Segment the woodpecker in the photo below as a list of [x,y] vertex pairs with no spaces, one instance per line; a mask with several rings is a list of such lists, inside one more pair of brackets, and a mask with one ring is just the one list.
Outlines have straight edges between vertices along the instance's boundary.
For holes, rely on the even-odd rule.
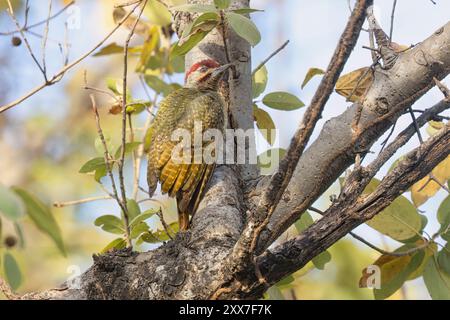
[[[198,160],[198,154],[203,155],[203,151],[212,141],[201,142],[200,146],[194,145],[194,128],[199,122],[203,133],[209,129],[216,129],[223,133],[225,120],[224,111],[224,103],[218,92],[220,80],[232,64],[221,65],[213,59],[207,59],[194,64],[186,74],[185,86],[169,94],[160,104],[159,110],[147,134],[150,140],[148,151],[148,165],[147,178],[150,196],[151,198],[160,182],[162,193],[177,198],[178,216],[180,231],[189,229],[190,220],[189,216],[195,213],[208,183],[215,168],[215,163],[205,162],[203,158]],[[179,129],[183,129],[190,134],[191,147],[189,153],[183,154],[183,162],[173,154],[179,141],[171,141],[172,134]],[[199,153],[195,153],[195,148],[201,149]]]

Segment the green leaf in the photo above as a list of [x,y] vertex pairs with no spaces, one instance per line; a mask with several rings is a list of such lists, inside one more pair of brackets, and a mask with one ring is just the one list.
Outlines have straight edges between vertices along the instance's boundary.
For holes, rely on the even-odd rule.
[[430,295],[433,300],[450,300],[450,275],[446,274],[439,266],[435,258],[431,258],[424,270],[423,278],[426,286]]
[[15,193],[19,195],[19,196],[25,204],[26,208],[26,213],[40,230],[50,236],[53,240],[62,254],[65,256],[66,254],[62,238],[60,229],[49,208],[46,206],[38,199],[26,191],[18,188],[14,188]]
[[158,77],[153,75],[147,75],[144,77],[145,81],[149,87],[153,89],[156,93],[161,94],[162,92],[163,96],[167,96],[169,94],[173,91],[173,88]]
[[437,215],[438,220],[441,225],[440,232],[444,232],[445,231],[449,228],[450,224],[450,196],[446,197],[439,207]]
[[447,246],[440,251],[437,256],[437,259],[439,267],[442,270],[448,275],[450,276],[450,246],[448,243]]
[[200,41],[204,39],[209,32],[203,31],[199,31],[189,36],[189,38],[181,44],[179,42],[175,44],[174,44],[173,48],[171,52],[171,57],[178,56],[182,56],[189,52],[189,51],[197,45]]
[[[130,142],[125,144],[125,155],[129,154],[131,153],[141,145],[141,142]],[[122,147],[121,145],[116,151],[114,157],[116,158],[114,159],[119,159],[121,157]]]
[[[315,222],[309,212],[306,211],[301,215],[300,219],[297,220],[294,225],[298,233],[300,234]],[[311,260],[312,261],[315,267],[320,270],[324,270],[326,263],[327,263],[331,261],[331,255],[328,251],[324,251]]]
[[141,214],[141,211],[139,206],[136,201],[132,199],[128,199],[127,202],[128,215],[129,221],[130,221],[134,219]]
[[285,299],[282,293],[279,288],[275,287],[277,286],[271,286],[267,291],[269,301],[270,300],[285,300]]
[[295,223],[294,225],[298,233],[300,234],[310,226],[314,223],[314,221],[309,212],[305,211],[301,216]]
[[248,8],[239,8],[241,9],[237,9],[231,10],[231,11],[237,14],[239,14],[243,15],[252,13],[257,12],[263,12],[264,10]]
[[331,255],[328,251],[324,251],[314,258],[312,260],[313,263],[316,268],[320,270],[324,270],[327,263],[331,261],[332,256]]
[[[413,272],[409,275],[408,280],[413,280],[423,276],[423,273],[426,266],[429,260],[434,257],[434,256],[437,251],[437,244],[435,243],[430,243],[429,246],[424,249],[421,249],[425,252],[424,257],[419,267]],[[424,243],[422,239],[418,241],[417,240],[416,245],[420,245]]]
[[189,24],[183,31],[182,38],[181,42],[185,41],[187,37],[189,37],[191,33],[194,33],[200,31],[209,31],[213,29],[220,22],[220,18],[218,14],[214,12],[208,12],[202,14],[193,21],[193,23]]
[[[17,236],[18,238],[19,247],[23,249],[25,246],[25,241],[23,231],[21,226],[19,223],[15,222],[14,224],[14,228]],[[0,232],[0,237],[1,235],[1,230]],[[0,227],[1,229],[1,225]]]
[[310,68],[307,73],[303,82],[301,86],[301,89],[303,89],[306,85],[313,77],[317,75],[321,75],[325,74],[325,71],[319,68]]
[[305,106],[303,102],[295,96],[289,93],[285,92],[274,92],[267,95],[263,98],[263,103],[267,106],[274,109],[281,110],[289,111],[298,109]]
[[185,61],[184,56],[171,56],[170,59],[170,65],[173,72],[178,73],[184,73],[185,71]]
[[[368,225],[378,231],[398,241],[406,241],[421,233],[422,228],[422,219],[414,206],[408,199],[403,196],[399,196],[384,210],[366,223]],[[366,194],[374,191],[380,182],[376,178],[371,181],[364,191]]]
[[138,224],[150,218],[156,214],[159,210],[160,209],[156,210],[150,209],[151,210],[147,210],[141,214],[132,219],[130,223],[130,228],[133,228]]
[[97,218],[94,222],[95,225],[99,227],[106,232],[114,234],[124,234],[125,232],[123,223],[121,219],[116,216],[112,215],[104,215],[102,216]]
[[[104,146],[102,141],[100,137],[97,137],[94,142],[94,146],[98,154],[99,154],[103,156],[105,152]],[[109,151],[113,150],[114,148],[111,138],[111,137],[104,133],[104,136],[105,142]]]
[[[164,241],[168,241],[170,238],[166,231],[164,230],[158,230],[155,232],[148,232],[141,235],[140,239],[145,242],[153,244],[158,243]],[[172,232],[175,233],[179,231],[179,226],[178,222],[175,222],[168,225],[171,232],[173,236]]]
[[232,0],[214,0],[214,3],[216,7],[217,8],[222,10],[227,9],[229,8],[231,1]]
[[[424,258],[425,254],[423,250],[421,250],[411,256],[399,257],[395,257],[394,261],[381,267],[382,284],[380,289],[374,289],[374,295],[375,299],[380,300],[386,299],[393,294],[399,289],[401,288],[405,281],[407,281],[409,277],[420,265]],[[383,274],[392,267],[396,261],[402,261],[402,264],[398,273],[392,275],[391,280],[387,282],[383,283]],[[403,261],[405,257],[410,259],[404,263]]]
[[157,0],[148,0],[147,4],[144,11],[144,15],[150,20],[151,24],[155,25],[164,26],[171,24],[172,20],[172,16],[168,9],[160,2]]
[[217,14],[209,12],[199,16],[195,21],[191,23],[186,26],[180,39],[172,48],[171,55],[170,54],[171,59],[177,56],[182,56],[188,52],[194,47],[212,30],[217,26],[219,22],[219,18]]
[[12,289],[15,290],[21,285],[23,278],[18,264],[16,260],[13,255],[12,256],[9,252],[5,252],[4,256],[3,257],[3,267],[6,280]]
[[101,250],[101,253],[105,253],[111,250],[112,249],[121,250],[119,249],[124,249],[126,246],[126,241],[122,238],[116,238],[116,239],[109,243],[106,247]]
[[101,183],[101,179],[107,175],[107,169],[105,164],[103,167],[100,167],[95,170],[95,172],[94,176],[95,180],[99,183]]
[[135,101],[131,103],[129,103],[127,104],[126,111],[127,114],[138,114],[144,111],[144,110],[152,105],[152,102],[148,101]]
[[89,173],[101,168],[105,167],[105,162],[104,157],[98,157],[88,161],[80,168],[79,173]]
[[2,215],[7,219],[15,221],[25,215],[25,206],[21,199],[12,191],[8,188],[0,184],[0,215]]
[[264,66],[261,68],[253,75],[252,80],[252,86],[253,98],[255,99],[261,95],[265,90],[267,86],[268,78],[268,73],[267,68]]
[[272,119],[270,115],[264,110],[260,109],[255,105],[254,104],[253,109],[254,116],[258,129],[260,129],[262,135],[270,145],[273,145],[275,141],[276,137],[275,124]]
[[107,78],[106,80],[106,84],[107,88],[113,92],[113,93],[117,95],[121,95],[121,91],[122,91],[121,85],[117,79],[113,78]]
[[130,236],[132,239],[136,239],[138,237],[142,234],[149,231],[149,227],[145,222],[141,222],[135,226],[131,230]]
[[287,276],[275,284],[275,286],[281,289],[283,288],[290,287],[290,285],[295,281],[295,277],[294,279],[293,275],[288,275],[290,276]]
[[93,55],[95,57],[121,53],[121,55],[124,51],[124,49],[123,47],[118,45],[114,42],[104,47],[98,52]]
[[252,46],[256,46],[261,40],[261,35],[258,29],[254,23],[248,18],[242,15],[231,12],[226,13],[226,17],[230,25],[235,32],[241,37],[248,41]]
[[175,6],[171,7],[170,11],[178,11],[185,12],[198,13],[213,12],[217,12],[217,8],[213,5],[205,4],[182,4],[184,5]]
[[273,148],[275,149],[270,149],[259,155],[258,154],[257,161],[258,165],[261,170],[261,174],[264,175],[268,175],[272,174],[279,165],[279,163],[284,157],[286,153],[286,149],[277,148]]

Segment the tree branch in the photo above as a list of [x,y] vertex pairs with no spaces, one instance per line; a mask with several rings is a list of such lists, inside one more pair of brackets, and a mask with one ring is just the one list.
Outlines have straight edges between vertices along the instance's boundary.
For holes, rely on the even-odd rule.
[[[361,100],[362,108],[358,131],[353,133],[351,125],[357,111],[360,107],[358,102],[354,104],[339,116],[328,121],[324,126],[319,136],[305,152],[299,161],[290,183],[271,219],[266,229],[262,233],[258,248],[260,252],[266,248],[300,217],[303,212],[353,163],[357,154],[364,155],[369,151],[374,142],[392,126],[401,114],[431,88],[435,85],[434,78],[443,79],[450,71],[450,22],[438,29],[435,33],[415,47],[405,52],[401,53],[391,69],[385,71],[379,66],[375,68],[373,84]],[[259,181],[257,190],[250,199],[251,205],[258,206],[260,194],[268,184],[268,177]]]
[[[267,281],[272,284],[277,282],[287,275],[299,269],[318,254],[329,247],[359,225],[372,218],[384,209],[394,200],[411,186],[429,173],[436,166],[450,154],[450,125],[447,124],[445,128],[422,145],[408,154],[404,160],[384,178],[374,192],[368,196],[361,196],[355,201],[351,197],[339,200],[326,211],[323,218],[319,220],[297,237],[279,245],[272,250],[265,252],[258,260],[260,270]],[[251,292],[261,290],[260,284],[252,288]]]

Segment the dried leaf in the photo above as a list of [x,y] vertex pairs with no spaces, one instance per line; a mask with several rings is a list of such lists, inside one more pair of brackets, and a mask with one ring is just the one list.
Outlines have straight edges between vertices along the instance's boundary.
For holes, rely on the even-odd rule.
[[349,101],[354,102],[359,101],[362,96],[364,95],[371,85],[373,81],[373,77],[372,72],[369,67],[364,67],[351,72],[340,77],[337,81],[335,91],[339,94],[347,98]]
[[313,77],[317,75],[321,75],[325,74],[325,71],[319,68],[310,68],[307,73],[303,82],[301,86],[301,89],[303,89],[306,85]]
[[445,160],[438,165],[432,172],[433,176],[439,181],[441,185],[440,185],[432,180],[431,181],[429,176],[424,177],[424,178],[412,186],[411,190],[413,203],[414,203],[416,207],[419,207],[426,202],[438,192],[442,188],[440,186],[445,184],[450,177],[450,155]]
[[[116,24],[123,20],[127,14],[127,12],[124,8],[118,7],[120,8],[115,8],[113,11],[113,17],[114,21]],[[134,33],[143,36],[147,34],[149,30],[149,25],[141,20],[136,25]],[[124,23],[124,26],[128,28],[128,29],[132,29],[136,23],[136,19],[137,19],[135,15],[132,15],[128,17]]]
[[259,108],[255,105],[253,107],[254,117],[258,128],[263,136],[270,145],[274,143],[276,138],[275,125],[271,117],[266,111]]

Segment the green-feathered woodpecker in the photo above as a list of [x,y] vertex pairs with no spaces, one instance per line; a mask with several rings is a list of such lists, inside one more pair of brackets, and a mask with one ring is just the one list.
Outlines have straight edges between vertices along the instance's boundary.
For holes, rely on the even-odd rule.
[[[148,168],[147,177],[150,197],[152,197],[160,181],[162,193],[167,193],[172,197],[176,197],[177,201],[180,230],[187,230],[189,226],[189,216],[195,214],[208,182],[212,175],[216,164],[200,160],[194,159],[194,123],[200,123],[203,132],[209,129],[224,130],[224,104],[218,92],[219,83],[226,70],[231,67],[231,64],[220,66],[216,61],[209,59],[194,64],[186,74],[185,86],[169,94],[160,104],[159,110],[149,131],[150,143],[148,151]],[[171,141],[172,133],[179,129],[185,129],[191,136],[191,154],[187,156],[191,161],[182,161],[174,156],[173,152],[179,141]],[[201,142],[200,153],[211,141]]]

